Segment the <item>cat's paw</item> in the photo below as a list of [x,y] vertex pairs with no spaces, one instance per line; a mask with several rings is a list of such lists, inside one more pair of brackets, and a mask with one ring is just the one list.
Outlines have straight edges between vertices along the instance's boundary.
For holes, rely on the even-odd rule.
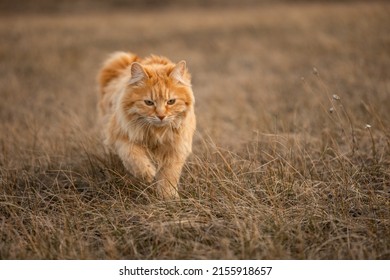
[[140,177],[143,181],[147,183],[151,183],[154,179],[156,175],[156,169],[153,165],[149,164],[147,164],[143,169],[142,171],[141,169],[137,177]]
[[177,199],[180,198],[177,186],[174,186],[167,183],[163,183],[159,182],[157,186],[157,193],[159,197],[165,200],[173,199]]
[[129,173],[136,178],[141,181],[147,183],[151,183],[154,179],[156,175],[156,169],[153,165],[149,163],[139,164],[134,164],[134,162],[124,161],[125,168],[129,171]]

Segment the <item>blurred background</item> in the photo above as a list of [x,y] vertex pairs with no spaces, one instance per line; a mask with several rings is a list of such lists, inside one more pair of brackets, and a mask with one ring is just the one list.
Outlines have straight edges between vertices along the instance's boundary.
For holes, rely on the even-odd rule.
[[169,8],[190,8],[201,7],[205,8],[218,7],[233,7],[237,8],[244,7],[252,7],[260,4],[262,5],[266,4],[267,5],[285,3],[314,3],[318,2],[329,3],[345,3],[368,2],[386,2],[386,0],[373,1],[365,0],[181,0],[167,0],[163,1],[153,0],[103,0],[99,1],[87,0],[60,0],[56,1],[50,0],[27,0],[23,1],[19,0],[15,1],[9,0],[2,0],[0,3],[0,8],[3,13],[22,12],[76,12],[99,11],[144,9],[157,9],[159,10]]

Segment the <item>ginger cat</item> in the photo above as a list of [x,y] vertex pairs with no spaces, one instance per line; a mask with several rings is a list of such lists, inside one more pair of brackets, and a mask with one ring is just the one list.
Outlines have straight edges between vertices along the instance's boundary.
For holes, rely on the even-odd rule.
[[142,59],[131,53],[115,52],[105,63],[99,74],[100,94],[99,108],[100,120],[104,130],[105,144],[118,154],[127,170],[136,177],[150,184],[155,179],[157,183],[157,192],[163,199],[178,198],[178,184],[182,168],[185,161],[192,149],[192,140],[196,125],[196,120],[194,112],[194,97],[191,86],[191,79],[184,60],[174,65],[168,58],[153,55]]

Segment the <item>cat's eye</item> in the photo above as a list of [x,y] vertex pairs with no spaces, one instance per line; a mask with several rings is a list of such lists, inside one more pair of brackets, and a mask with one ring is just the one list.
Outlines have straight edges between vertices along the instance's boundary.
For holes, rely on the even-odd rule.
[[145,104],[148,106],[153,106],[154,104],[155,103],[151,100],[144,100]]
[[176,101],[176,99],[171,99],[167,101],[167,105],[173,105]]

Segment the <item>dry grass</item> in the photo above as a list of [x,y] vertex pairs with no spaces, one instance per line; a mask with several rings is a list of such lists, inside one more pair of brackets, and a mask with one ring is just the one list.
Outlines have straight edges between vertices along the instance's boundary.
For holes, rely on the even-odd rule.
[[[0,247],[0,259],[308,259],[390,259],[390,68],[389,5],[356,3],[340,4],[285,4],[237,9],[205,9],[126,12],[122,11],[69,14],[24,14],[3,15],[0,20]],[[129,49],[143,55],[153,53],[166,55],[174,60],[186,59],[194,78],[193,83],[197,101],[198,130],[194,146],[194,153],[186,165],[181,181],[182,200],[161,202],[152,195],[152,186],[133,186],[118,158],[105,153],[94,128],[97,102],[95,77],[102,61],[110,51]]]

